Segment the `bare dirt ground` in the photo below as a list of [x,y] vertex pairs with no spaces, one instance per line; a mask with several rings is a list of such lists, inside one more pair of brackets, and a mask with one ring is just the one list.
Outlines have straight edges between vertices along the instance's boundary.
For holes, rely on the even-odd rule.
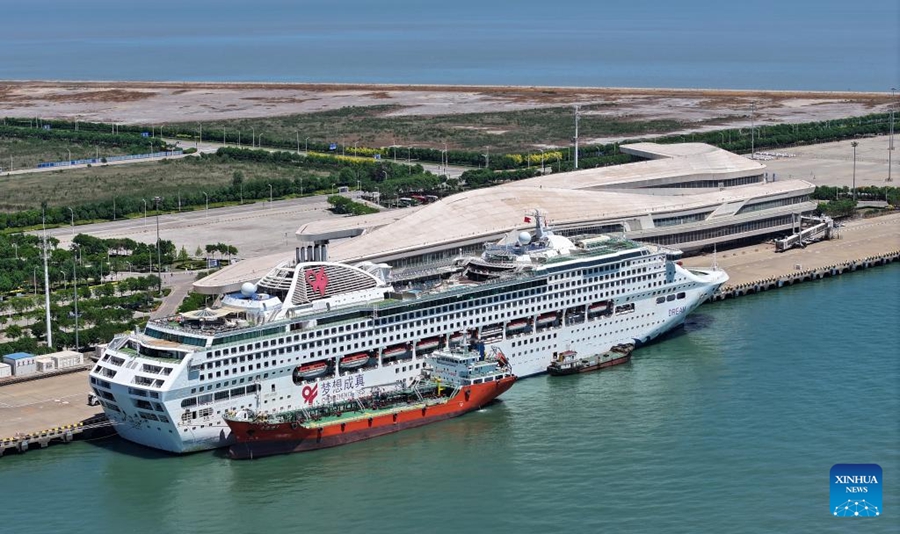
[[[800,92],[671,89],[437,86],[292,84],[136,82],[0,82],[0,116],[35,117],[102,122],[153,124],[280,116],[330,110],[353,106],[361,107],[388,104],[401,107],[388,112],[386,116],[427,116],[508,111],[579,104],[591,107],[582,113],[622,120],[672,119],[697,125],[686,129],[685,133],[716,128],[749,126],[750,105],[755,103],[757,124],[789,123],[831,119],[887,111],[890,99],[890,93]],[[596,139],[585,142],[605,142],[609,139]]]

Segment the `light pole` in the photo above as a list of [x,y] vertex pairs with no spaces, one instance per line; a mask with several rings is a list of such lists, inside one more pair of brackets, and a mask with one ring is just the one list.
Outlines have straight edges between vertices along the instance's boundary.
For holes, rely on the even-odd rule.
[[[74,308],[75,330],[75,347],[77,352],[80,345],[79,340],[78,317],[78,304],[77,281],[77,277],[76,264],[73,256],[73,277],[74,299]],[[78,245],[73,242],[73,251],[78,250]]]
[[74,234],[74,210],[70,207],[66,208],[70,211],[71,217],[71,232],[73,236]]
[[157,251],[159,276],[158,279],[158,290],[160,294],[162,294],[161,285],[162,272],[161,255],[161,251],[159,229],[159,204],[162,198],[156,195],[153,200],[155,201],[156,205],[156,245]]
[[60,272],[62,275],[64,283],[64,291],[67,290],[67,281],[66,272],[64,271],[60,271]]
[[33,267],[33,293],[36,298],[37,292],[37,283],[36,272],[37,266]]
[[227,146],[226,137],[226,127],[223,127],[223,146]]
[[270,192],[270,203],[274,202],[273,201],[273,188],[271,184],[267,184],[269,188]]
[[299,140],[300,140],[299,136],[299,132],[300,131],[296,132],[296,138],[297,150],[298,156],[300,153],[300,145]]
[[578,156],[579,158],[578,149],[578,139],[579,131],[578,133],[579,121],[579,110],[580,106],[576,104],[574,107],[575,119],[575,125],[574,148],[574,169],[577,170],[578,168]]
[[207,193],[206,192],[202,192],[205,197],[206,207],[206,214],[205,212],[206,217],[208,217],[209,201],[209,197]]
[[11,244],[15,251],[16,260],[18,261],[19,257],[18,256],[18,245],[17,243],[13,243]]
[[301,177],[299,178],[300,188],[300,192],[301,198],[303,195],[303,177]]
[[485,162],[485,168],[488,169],[489,167],[489,151],[490,147],[488,145],[486,148],[486,153],[482,155],[485,157],[486,164]]
[[143,225],[146,226],[147,218],[147,200],[142,198],[143,203],[144,207],[144,218]]
[[542,176],[545,172],[544,155],[545,149],[540,149],[541,155],[541,170]]
[[751,159],[755,159],[755,103],[751,103],[750,110],[751,108]]
[[854,202],[856,202],[857,196],[855,181],[856,171],[856,149],[858,145],[858,142],[854,141],[850,143],[853,149],[853,160],[852,183],[852,198]]
[[888,176],[886,181],[891,182],[892,180],[892,155],[894,148],[894,106],[895,108],[894,95],[897,88],[891,87],[891,98],[890,107],[891,111],[890,118],[890,132],[888,154]]
[[308,141],[310,138],[311,137],[306,137],[305,139],[304,152],[308,154]]
[[252,135],[252,142],[251,147],[254,148],[255,148],[256,144],[255,131],[255,127],[251,127]]

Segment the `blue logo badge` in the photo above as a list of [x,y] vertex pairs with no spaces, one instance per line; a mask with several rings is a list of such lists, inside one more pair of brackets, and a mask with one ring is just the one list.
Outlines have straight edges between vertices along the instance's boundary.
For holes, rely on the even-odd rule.
[[833,516],[842,517],[877,517],[882,515],[882,468],[876,464],[836,464],[830,470],[830,511]]

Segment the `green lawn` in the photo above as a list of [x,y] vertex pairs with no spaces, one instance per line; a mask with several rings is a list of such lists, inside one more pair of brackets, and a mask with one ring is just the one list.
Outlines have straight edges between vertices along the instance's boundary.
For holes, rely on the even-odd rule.
[[[516,152],[534,150],[538,146],[550,145],[563,146],[570,144],[574,128],[573,108],[569,107],[555,107],[506,112],[431,116],[387,116],[401,107],[392,105],[362,107],[351,107],[322,112],[275,117],[208,122],[204,124],[204,138],[220,141],[223,126],[229,143],[236,143],[239,130],[243,145],[250,145],[252,134],[261,135],[264,147],[278,142],[286,148],[295,149],[298,132],[302,151],[308,136],[311,142],[320,144],[331,142],[372,147],[396,145],[411,145],[442,148],[445,142],[450,149],[482,150],[487,146],[499,152]],[[666,133],[684,128],[686,124],[671,120],[613,120],[589,114],[599,106],[584,106],[580,123],[580,136],[584,138],[613,136],[634,137]],[[182,126],[185,132],[196,131],[195,123]]]
[[244,162],[222,161],[212,158],[187,157],[160,162],[147,162],[25,174],[0,177],[0,211],[16,211],[38,208],[44,199],[51,206],[71,206],[89,202],[125,197],[148,198],[158,195],[171,197],[181,193],[199,192],[206,188],[231,184],[234,171],[240,170],[244,175],[245,183],[260,179],[293,178],[300,175],[327,174],[294,167]]

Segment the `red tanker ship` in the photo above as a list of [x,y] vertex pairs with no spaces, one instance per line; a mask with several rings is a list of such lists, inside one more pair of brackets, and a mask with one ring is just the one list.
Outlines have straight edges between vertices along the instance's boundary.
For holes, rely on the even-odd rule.
[[365,397],[343,401],[318,407],[270,414],[258,414],[248,410],[226,414],[224,418],[236,440],[229,450],[229,458],[242,459],[313,450],[341,445],[375,437],[456,417],[485,406],[510,388],[516,380],[502,352],[486,358],[477,351],[449,351],[437,351],[426,359],[430,367],[412,386],[372,393]]

